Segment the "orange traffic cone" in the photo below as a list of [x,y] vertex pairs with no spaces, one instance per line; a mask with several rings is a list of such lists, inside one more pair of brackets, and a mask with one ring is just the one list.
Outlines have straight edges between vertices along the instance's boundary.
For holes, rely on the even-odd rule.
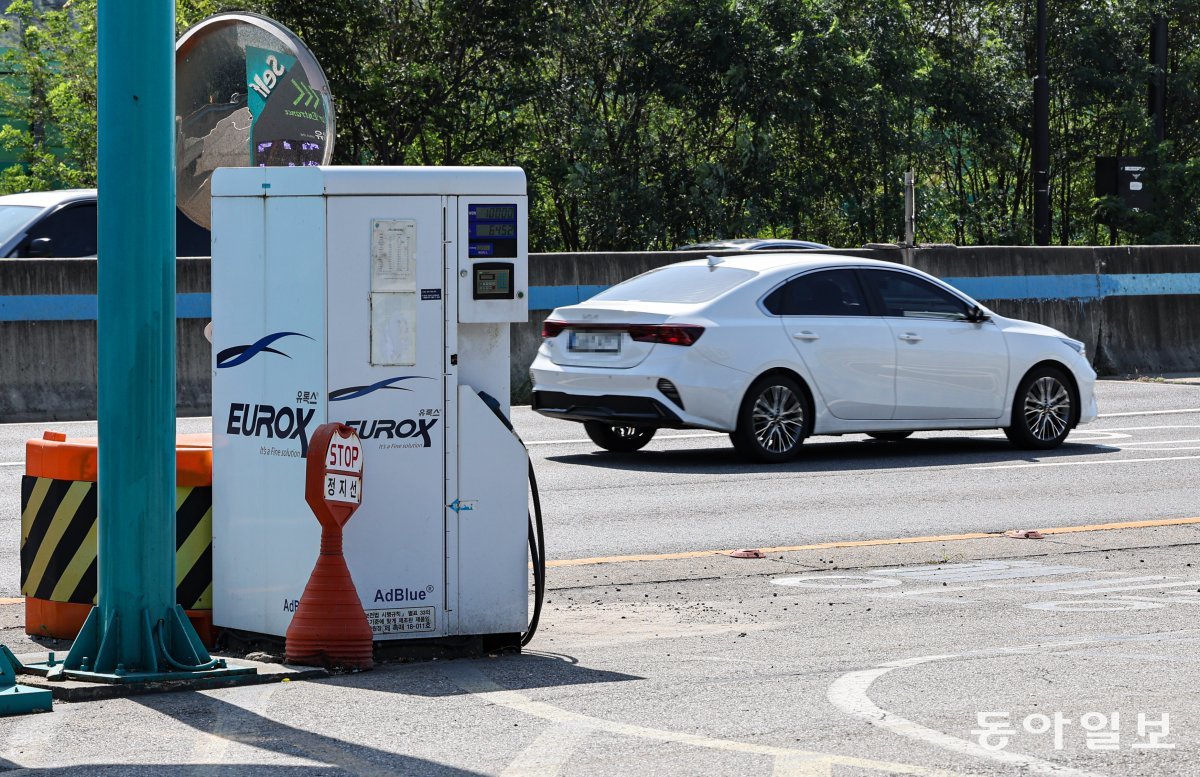
[[351,427],[335,423],[320,425],[314,434],[307,454],[305,498],[322,526],[320,554],[286,633],[286,658],[292,664],[370,669],[373,665],[373,633],[358,595],[343,554],[343,527],[360,504],[361,496],[362,450],[357,435]]
[[286,659],[291,664],[370,669],[373,665],[373,634],[342,552],[342,526],[323,525],[320,554],[286,634]]

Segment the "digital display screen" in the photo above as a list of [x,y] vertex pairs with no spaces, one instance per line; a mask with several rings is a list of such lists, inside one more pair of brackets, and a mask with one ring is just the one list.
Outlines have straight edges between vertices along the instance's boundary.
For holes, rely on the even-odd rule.
[[512,222],[508,223],[476,224],[474,232],[477,237],[516,237],[516,224]]
[[514,299],[512,282],[514,271],[514,265],[506,262],[492,262],[475,264],[473,276],[473,299]]
[[468,205],[468,255],[472,258],[513,258],[517,256],[518,236],[518,205],[510,203],[482,203]]
[[517,217],[517,210],[516,205],[478,205],[473,208],[475,217],[482,220],[515,221]]
[[508,291],[511,272],[507,270],[484,271],[477,276],[477,287],[481,294],[504,294]]

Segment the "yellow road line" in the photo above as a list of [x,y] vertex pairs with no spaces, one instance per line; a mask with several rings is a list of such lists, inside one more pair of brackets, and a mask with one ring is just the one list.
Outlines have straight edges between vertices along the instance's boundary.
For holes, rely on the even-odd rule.
[[[1004,538],[1003,532],[948,535],[821,543],[815,544],[759,548],[763,552],[769,554],[813,550],[959,541],[964,540]],[[628,562],[677,560],[726,555],[732,550],[705,550],[662,554],[630,555],[547,561],[547,567],[563,567]],[[1038,529],[1041,534],[1059,534],[1200,524],[1200,517],[1124,522]]]

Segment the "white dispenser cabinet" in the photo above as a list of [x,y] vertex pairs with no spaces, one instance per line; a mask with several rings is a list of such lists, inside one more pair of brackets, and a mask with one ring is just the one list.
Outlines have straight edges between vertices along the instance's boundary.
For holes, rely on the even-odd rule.
[[466,635],[517,635],[527,627],[527,456],[523,446],[477,395],[484,391],[509,413],[509,322],[528,320],[526,176],[518,168],[441,168],[299,167],[218,170],[212,178],[213,432],[213,613],[216,626],[284,636],[319,552],[320,527],[304,500],[305,454],[309,437],[322,422],[343,422],[356,428],[364,445],[363,503],[345,529],[345,557],[377,640]]

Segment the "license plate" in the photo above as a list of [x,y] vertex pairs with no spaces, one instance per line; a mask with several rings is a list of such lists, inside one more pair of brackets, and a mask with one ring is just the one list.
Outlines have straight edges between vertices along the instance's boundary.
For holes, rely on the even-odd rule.
[[619,353],[622,333],[614,331],[581,331],[571,330],[569,338],[568,350],[572,352],[605,353]]

